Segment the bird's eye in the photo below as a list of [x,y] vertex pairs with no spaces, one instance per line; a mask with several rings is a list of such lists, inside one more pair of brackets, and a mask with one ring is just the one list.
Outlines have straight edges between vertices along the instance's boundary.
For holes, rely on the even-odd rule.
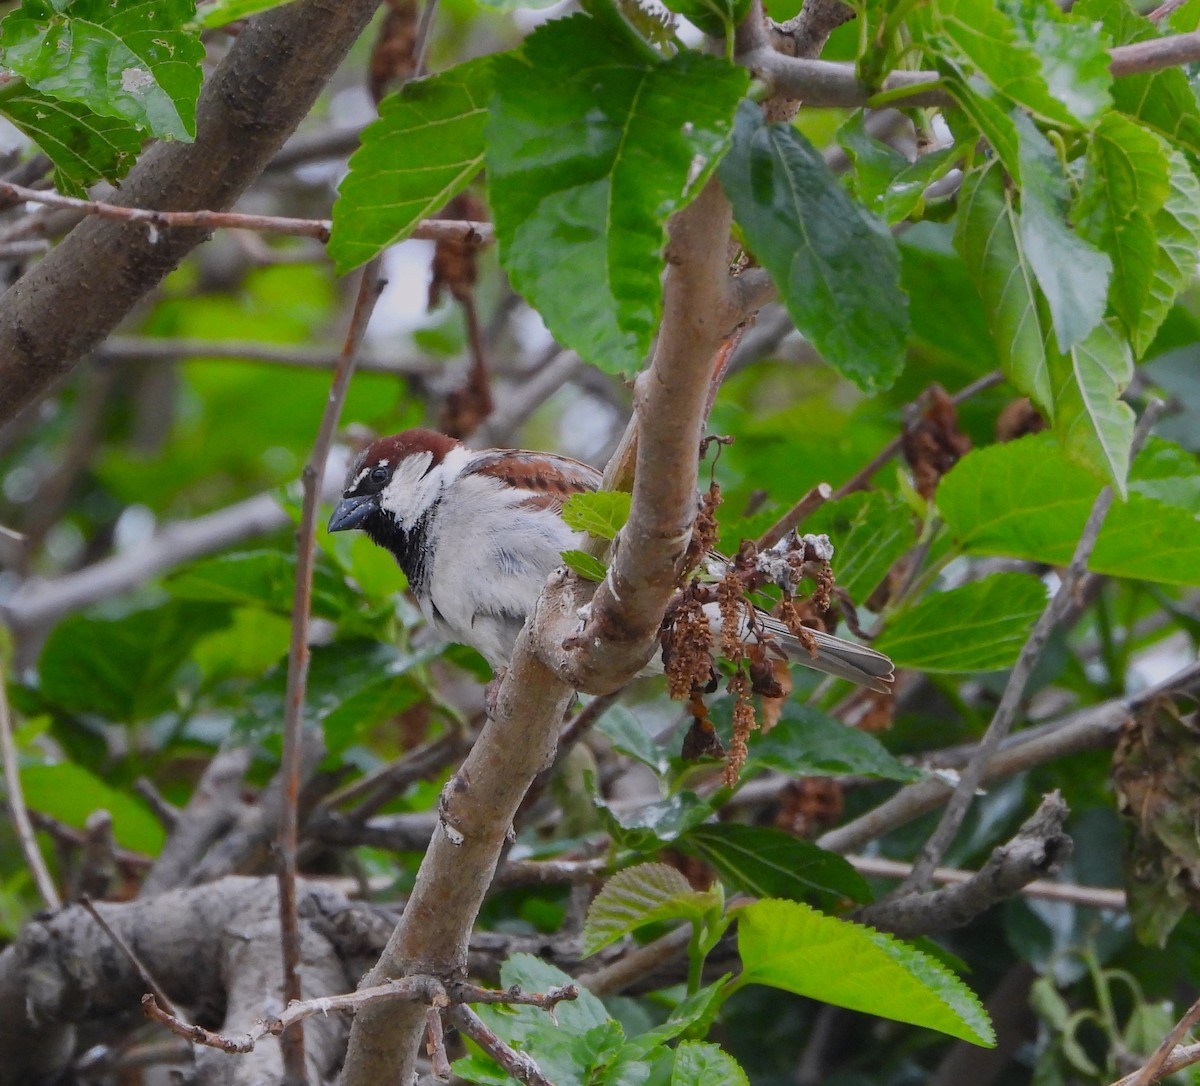
[[371,471],[370,476],[371,480],[378,483],[386,482],[389,476],[388,468],[382,466],[377,466]]

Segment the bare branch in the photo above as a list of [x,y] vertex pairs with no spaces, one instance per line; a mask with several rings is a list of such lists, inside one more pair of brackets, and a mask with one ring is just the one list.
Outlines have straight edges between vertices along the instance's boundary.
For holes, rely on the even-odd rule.
[[[1060,902],[1113,911],[1124,911],[1127,907],[1127,897],[1123,890],[1037,879],[1020,887],[1022,897]],[[909,876],[913,864],[875,856],[851,855],[846,858],[860,873],[869,877],[902,879]],[[931,878],[934,883],[953,885],[967,882],[976,876],[977,872],[956,868],[938,867]]]
[[5,675],[0,668],[0,754],[3,764],[7,803],[21,851],[39,892],[48,909],[55,910],[61,908],[61,900],[38,846],[25,802],[19,774],[18,754],[12,731]]
[[[380,261],[377,257],[364,268],[352,318],[322,416],[310,460],[302,473],[303,497],[301,520],[297,535],[297,557],[285,702],[281,770],[284,796],[279,827],[280,872],[280,922],[283,955],[285,999],[290,1002],[301,997],[299,927],[296,909],[297,848],[302,759],[300,742],[309,658],[309,628],[317,519],[325,469],[358,353],[377,299],[386,283],[378,275]],[[281,1042],[288,1079],[302,1083],[306,1078],[302,1027],[282,1036]]]
[[513,1049],[504,1042],[466,1005],[458,1005],[447,1014],[453,1024],[478,1044],[510,1075],[528,1086],[553,1086],[530,1056]]
[[855,919],[903,937],[942,932],[961,927],[992,906],[1017,894],[1030,882],[1056,872],[1072,853],[1072,841],[1062,830],[1069,808],[1056,791],[1045,797],[1039,809],[1025,822],[1012,840],[996,848],[985,865],[965,881],[931,892],[884,899],[860,910]]
[[1166,1069],[1166,1065],[1184,1038],[1200,1020],[1200,1000],[1196,1000],[1161,1042],[1142,1067],[1133,1075],[1128,1078],[1128,1086],[1147,1086],[1170,1073]]
[[173,1005],[171,1001],[128,943],[107,921],[89,898],[85,897],[80,900],[80,904],[110,939],[137,973],[142,982],[167,1012],[174,1013]]
[[[0,197],[74,211],[84,215],[134,225],[144,225],[150,229],[152,241],[157,239],[156,231],[175,229],[237,229],[315,238],[323,243],[328,242],[332,227],[331,220],[282,217],[207,210],[171,211],[121,205],[71,197],[49,190],[33,189],[0,180]],[[494,231],[491,223],[429,218],[418,223],[407,237],[424,240],[449,240],[482,246],[494,240]]]

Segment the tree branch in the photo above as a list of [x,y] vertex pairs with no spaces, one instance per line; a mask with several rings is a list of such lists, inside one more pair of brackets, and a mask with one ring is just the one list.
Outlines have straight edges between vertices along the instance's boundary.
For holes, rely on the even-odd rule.
[[885,899],[859,910],[854,919],[902,937],[931,934],[962,927],[992,906],[1017,894],[1032,881],[1055,873],[1072,853],[1072,841],[1062,830],[1069,808],[1056,791],[1045,797],[1039,809],[1025,822],[1012,840],[996,848],[985,865],[965,881],[932,892]]
[[[165,211],[226,210],[261,172],[305,114],[372,16],[377,0],[300,0],[250,19],[201,93],[197,111],[197,140],[193,143],[163,142],[150,147],[130,173],[114,202],[125,207],[155,205]],[[0,299],[0,422],[9,420],[66,374],[82,354],[100,342],[144,295],[206,237],[205,230],[192,228],[151,233],[93,217],[82,223]]]
[[[954,100],[941,83],[938,73],[933,71],[895,71],[886,76],[878,88],[869,87],[858,80],[853,64],[787,56],[768,45],[760,43],[739,53],[737,60],[771,85],[773,93],[802,101],[806,106],[854,108],[868,105],[877,93],[902,92],[904,107],[944,107],[954,104]],[[1110,72],[1115,77],[1160,70],[1200,60],[1200,30],[1116,47],[1111,50]]]

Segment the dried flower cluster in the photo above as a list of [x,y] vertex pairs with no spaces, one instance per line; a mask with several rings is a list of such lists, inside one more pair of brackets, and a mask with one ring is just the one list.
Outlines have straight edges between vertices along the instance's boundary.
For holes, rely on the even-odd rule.
[[[830,607],[834,581],[830,565],[832,547],[824,536],[799,536],[795,532],[761,552],[753,541],[744,541],[732,561],[719,558],[710,550],[717,535],[716,509],[720,502],[719,488],[713,483],[703,500],[685,562],[684,581],[666,613],[662,628],[663,654],[670,697],[687,702],[695,722],[684,745],[684,756],[697,757],[721,752],[702,694],[714,692],[720,682],[716,659],[717,655],[735,666],[726,688],[734,697],[732,746],[725,758],[724,783],[734,786],[746,757],[748,735],[758,724],[753,698],[780,699],[787,695],[776,674],[776,662],[786,657],[762,625],[751,597],[771,585],[782,594],[774,613],[811,652],[817,651],[808,628],[822,624]],[[800,581],[809,579],[815,587],[808,597],[795,596]],[[778,714],[769,709],[765,714],[769,721]]]

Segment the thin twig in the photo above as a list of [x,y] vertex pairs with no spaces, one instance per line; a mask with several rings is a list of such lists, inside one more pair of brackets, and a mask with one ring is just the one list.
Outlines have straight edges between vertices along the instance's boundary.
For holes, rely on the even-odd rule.
[[[203,210],[191,211],[168,211],[124,206],[66,196],[51,190],[37,190],[0,180],[0,197],[70,210],[110,220],[145,225],[152,230],[178,228],[216,229],[220,228],[239,229],[315,238],[323,243],[328,242],[332,226],[331,220],[295,218]],[[408,236],[415,239],[434,240],[450,240],[485,245],[493,239],[494,233],[490,223],[455,220],[422,220]]]
[[[379,278],[379,257],[363,269],[355,308],[309,462],[303,473],[304,500],[297,538],[297,563],[284,717],[282,765],[284,795],[279,830],[280,870],[280,910],[285,1003],[301,999],[301,958],[296,896],[298,813],[301,770],[301,731],[309,657],[308,638],[317,519],[325,467],[358,353],[371,315],[385,281]],[[280,1038],[286,1074],[290,1081],[306,1082],[303,1030],[298,1028]]]
[[527,1086],[554,1086],[529,1055],[512,1048],[503,1041],[466,1005],[458,1005],[447,1014],[453,1024],[470,1037],[510,1075]]
[[1196,1000],[1162,1041],[1140,1069],[1129,1079],[1129,1086],[1147,1086],[1165,1075],[1164,1066],[1184,1037],[1200,1020],[1200,1000]]
[[438,7],[438,0],[426,0],[420,18],[412,51],[413,69],[411,79],[420,79],[425,75],[428,49],[432,28]]
[[440,1081],[449,1081],[452,1074],[451,1065],[446,1052],[442,1022],[442,1011],[437,1007],[431,1006],[426,1010],[427,1026],[427,1053],[431,1060],[433,1076]]
[[26,805],[20,780],[18,755],[11,727],[4,670],[0,667],[0,755],[2,755],[8,806],[20,847],[42,899],[50,910],[58,910],[62,903],[36,841]]
[[759,551],[772,547],[833,496],[833,489],[826,481],[818,484],[809,491],[771,526],[760,537],[757,544]]
[[[1181,1070],[1200,1062],[1200,1043],[1180,1047],[1173,1050],[1157,1071],[1156,1078],[1150,1081],[1159,1081]],[[1117,1081],[1111,1086],[1134,1086],[1141,1073],[1140,1069]]]
[[[1034,626],[1013,668],[994,716],[972,759],[965,768],[935,830],[923,847],[911,873],[897,892],[901,894],[925,889],[933,871],[954,839],[984,777],[987,766],[1014,723],[1028,683],[1048,639],[1071,602],[1075,589],[1086,572],[1087,564],[1114,496],[1111,486],[1105,486],[1097,497],[1070,562],[1060,581],[1060,587]],[[1135,456],[1164,408],[1163,401],[1153,400],[1146,405],[1134,435],[1130,456]]]
[[571,985],[551,988],[544,993],[527,993],[515,988],[500,990],[483,988],[463,982],[445,986],[438,978],[423,974],[413,974],[356,991],[289,1003],[282,1014],[258,1020],[245,1034],[226,1036],[187,1022],[159,1004],[166,997],[148,993],[141,1000],[144,1013],[173,1032],[203,1046],[215,1048],[233,1054],[242,1054],[252,1051],[259,1041],[268,1036],[279,1036],[292,1027],[311,1017],[333,1013],[356,1013],[363,1007],[380,1002],[401,1001],[428,1004],[431,1008],[442,1009],[465,1003],[505,1004],[536,1006],[549,1011],[560,1002],[578,999],[579,986]]
[[[1113,911],[1124,911],[1127,907],[1127,898],[1123,890],[1038,879],[1021,888],[1021,896],[1043,900],[1056,901]],[[874,856],[850,855],[845,858],[862,874],[869,877],[892,879],[902,879],[910,875],[913,864]],[[976,876],[976,872],[959,868],[937,867],[932,874],[931,882],[947,885],[963,883]]]
[[79,903],[105,933],[134,969],[142,983],[149,991],[164,1010],[171,1014],[176,1013],[172,1002],[137,955],[124,939],[112,927],[97,909],[93,901],[89,897],[85,896],[80,899]]

